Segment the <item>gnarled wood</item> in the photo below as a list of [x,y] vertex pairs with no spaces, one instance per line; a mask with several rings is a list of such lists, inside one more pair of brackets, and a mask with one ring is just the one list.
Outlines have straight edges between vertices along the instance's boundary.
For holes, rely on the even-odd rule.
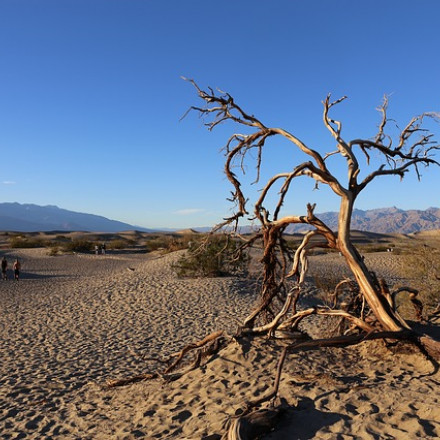
[[[191,108],[207,119],[205,125],[211,130],[227,120],[246,128],[246,134],[232,134],[225,147],[225,173],[233,187],[232,200],[237,206],[235,214],[228,218],[222,225],[235,224],[249,212],[246,206],[249,201],[243,192],[239,176],[233,167],[237,162],[241,164],[242,169],[251,152],[256,152],[256,183],[261,178],[262,151],[268,148],[271,139],[282,137],[309,159],[301,163],[293,163],[289,171],[279,173],[268,180],[254,204],[253,215],[261,226],[259,233],[262,241],[263,254],[262,258],[263,272],[260,304],[244,321],[244,328],[272,334],[278,330],[294,326],[307,314],[288,313],[290,298],[286,284],[287,277],[296,278],[299,292],[309,269],[307,256],[311,249],[318,247],[334,249],[344,257],[359,288],[365,302],[383,330],[397,332],[410,330],[410,326],[398,313],[389,294],[384,294],[376,278],[372,275],[361,256],[354,246],[350,234],[351,219],[355,203],[360,193],[373,181],[384,176],[397,176],[403,178],[412,168],[420,178],[419,166],[440,165],[433,157],[440,147],[433,140],[433,135],[423,127],[427,119],[439,121],[439,114],[427,112],[413,118],[408,122],[394,140],[386,131],[388,127],[388,101],[386,97],[379,109],[381,117],[377,134],[371,139],[358,138],[350,141],[344,138],[341,122],[329,115],[346,97],[334,100],[328,95],[323,103],[323,122],[335,142],[335,149],[330,153],[322,153],[317,149],[313,149],[293,133],[278,127],[270,127],[238,105],[231,95],[222,92],[204,91],[193,80],[189,80],[206,106]],[[315,205],[307,205],[307,216],[283,214],[282,209],[292,183],[301,176],[313,179],[317,185],[327,185],[340,199],[338,226],[337,234],[314,214]],[[283,234],[288,226],[299,223],[309,225],[314,229],[306,235],[294,254],[290,273],[286,268],[286,262],[292,257],[283,243]],[[341,157],[347,168],[347,178],[345,182],[330,169],[328,158]],[[343,316],[357,327],[367,331],[371,326],[365,322],[365,303],[360,316]],[[272,200],[270,196],[277,182],[283,182],[272,210],[266,205]],[[379,162],[378,168],[371,170],[370,156],[373,151]],[[361,158],[365,158],[367,173],[361,180]],[[318,235],[322,240],[312,242],[311,238]],[[265,321],[264,325],[255,325],[257,320]],[[418,306],[416,298],[412,298],[414,305]]]
[[241,417],[235,418],[231,421],[228,431],[222,438],[222,440],[254,440],[260,438],[264,435],[269,433],[276,425],[282,412],[281,408],[276,408],[272,409],[260,409],[252,412]]
[[171,363],[171,365],[165,369],[164,374],[167,374],[177,367],[177,365],[181,362],[185,355],[188,352],[202,347],[206,345],[211,342],[216,340],[225,333],[222,331],[218,331],[206,336],[203,340],[190,344],[184,347],[176,356],[175,361]]

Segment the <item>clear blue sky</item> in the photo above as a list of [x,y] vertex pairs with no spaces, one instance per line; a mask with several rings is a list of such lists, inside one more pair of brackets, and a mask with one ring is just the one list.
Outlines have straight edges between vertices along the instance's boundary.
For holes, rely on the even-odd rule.
[[[92,213],[146,227],[184,227],[213,225],[229,214],[229,185],[223,174],[223,160],[220,149],[234,129],[226,126],[210,134],[194,113],[179,121],[189,106],[200,104],[192,86],[179,76],[194,78],[202,87],[215,86],[232,94],[242,107],[269,125],[282,127],[298,135],[306,143],[324,153],[333,150],[332,140],[322,125],[322,101],[329,91],[335,98],[346,94],[350,98],[335,110],[334,116],[343,120],[346,139],[373,136],[379,119],[375,109],[385,94],[391,94],[389,114],[402,126],[416,113],[440,110],[440,2],[436,0],[343,1],[241,0],[0,0],[0,201],[54,205],[76,211]],[[423,171],[422,183],[410,175],[401,183],[398,178],[385,178],[361,195],[356,207],[364,209],[392,206],[410,210],[439,206],[440,170],[433,167]],[[286,213],[302,214],[308,201],[317,202],[317,213],[337,209],[338,201],[324,190],[309,192],[313,184],[300,181],[285,206]],[[276,142],[267,150],[265,175],[290,170],[301,157]]]

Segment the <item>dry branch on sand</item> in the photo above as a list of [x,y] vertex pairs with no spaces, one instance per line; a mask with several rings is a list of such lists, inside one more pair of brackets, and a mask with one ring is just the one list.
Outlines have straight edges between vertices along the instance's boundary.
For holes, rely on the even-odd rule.
[[109,380],[106,383],[108,387],[112,388],[116,387],[153,379],[160,377],[168,381],[175,380],[185,373],[173,375],[169,374],[178,367],[183,362],[185,355],[193,351],[195,354],[193,361],[186,373],[200,366],[202,356],[207,356],[211,353],[217,352],[222,347],[221,339],[224,335],[224,331],[217,331],[207,336],[200,341],[187,345],[178,353],[172,356],[167,360],[156,360],[162,363],[166,363],[168,366],[161,372],[155,372],[136,375],[128,378]]

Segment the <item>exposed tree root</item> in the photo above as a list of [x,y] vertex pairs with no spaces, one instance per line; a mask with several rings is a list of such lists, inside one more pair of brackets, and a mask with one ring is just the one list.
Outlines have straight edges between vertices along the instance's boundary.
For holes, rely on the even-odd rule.
[[176,355],[176,359],[170,366],[165,369],[164,374],[168,373],[175,369],[182,360],[184,358],[185,354],[191,351],[202,347],[206,345],[210,342],[217,340],[219,337],[223,336],[224,332],[222,331],[217,331],[207,336],[202,340],[196,343],[189,344],[185,347]]
[[434,311],[429,314],[427,320],[428,318],[428,322],[434,321],[440,317],[440,303],[439,303],[434,310]]
[[[260,436],[273,430],[280,416],[285,408],[282,406],[273,407],[274,403],[278,395],[283,365],[288,354],[302,350],[315,349],[326,347],[345,347],[358,344],[364,341],[377,339],[402,340],[414,341],[418,346],[418,342],[413,331],[403,330],[398,332],[382,331],[384,332],[372,332],[355,335],[347,335],[324,339],[318,339],[299,342],[284,347],[278,360],[274,384],[271,391],[258,399],[250,402],[247,402],[241,414],[230,418],[227,423],[227,431],[222,438],[224,440],[247,440],[260,438]],[[261,405],[268,402],[272,406],[269,408],[261,408]]]
[[271,409],[262,409],[256,410],[245,415],[231,420],[228,430],[222,438],[222,440],[252,440],[257,439],[273,430],[277,423],[284,408],[278,407]]
[[330,338],[315,339],[294,344],[289,347],[289,352],[295,352],[301,350],[326,347],[345,347],[358,344],[364,341],[378,339],[410,340],[414,340],[414,332],[407,330],[403,330],[396,332],[389,331],[377,332],[363,333],[355,335],[343,335]]
[[282,370],[287,353],[288,347],[286,346],[283,350],[277,365],[276,377],[271,392],[254,401],[247,403],[242,414],[238,417],[234,417],[229,420],[229,429],[222,439],[229,440],[248,440],[260,438],[260,436],[271,431],[274,427],[282,411],[282,407],[277,407],[270,409],[253,409],[268,401],[274,401],[278,393]]
[[419,348],[421,348],[430,359],[430,360],[435,362],[440,361],[440,341],[437,340],[426,334],[416,335],[416,342]]

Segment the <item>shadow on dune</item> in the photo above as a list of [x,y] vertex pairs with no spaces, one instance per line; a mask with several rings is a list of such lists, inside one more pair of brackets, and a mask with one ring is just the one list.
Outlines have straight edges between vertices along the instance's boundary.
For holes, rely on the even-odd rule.
[[438,324],[424,324],[417,322],[410,322],[411,327],[416,331],[419,333],[422,333],[430,336],[435,339],[440,341],[440,325]]
[[325,427],[330,426],[342,420],[349,421],[350,417],[346,415],[333,412],[325,412],[317,409],[313,400],[307,397],[301,397],[296,407],[287,409],[280,422],[276,430],[265,438],[269,440],[302,439],[300,440],[314,439],[317,433]]
[[[43,275],[30,272],[21,272],[20,275],[19,279],[22,280],[37,280],[52,279],[57,278],[57,279],[66,277],[66,275],[56,275],[52,274],[48,275]],[[8,280],[10,281],[14,281],[14,274],[12,273],[8,275]]]
[[[148,254],[148,253],[143,246],[142,248],[138,248],[120,249],[114,250],[116,249],[108,250],[107,250],[105,255],[99,254],[96,256],[101,256],[106,257],[104,256],[120,255],[141,254]],[[88,254],[92,255],[95,255],[95,252],[91,252]]]

